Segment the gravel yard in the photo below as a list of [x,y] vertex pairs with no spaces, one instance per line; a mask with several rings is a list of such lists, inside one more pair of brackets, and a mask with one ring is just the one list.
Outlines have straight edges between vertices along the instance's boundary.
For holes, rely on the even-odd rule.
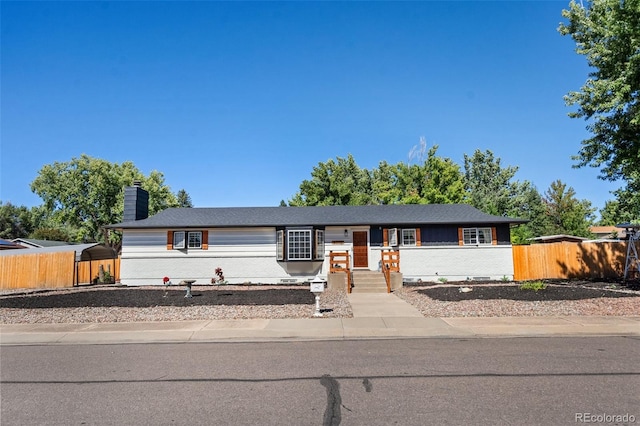
[[[636,285],[626,286],[609,283],[593,283],[567,282],[557,284],[548,284],[546,289],[537,291],[529,290],[521,290],[517,284],[502,284],[490,283],[469,285],[464,283],[423,286],[407,286],[395,292],[397,296],[414,306],[426,317],[511,317],[536,316],[640,316],[640,293]],[[464,293],[460,289],[472,289]]]
[[[97,286],[50,290],[5,291],[0,294],[0,324],[31,323],[83,323],[200,320],[266,318],[310,318],[315,310],[315,299],[308,286],[276,286],[264,285],[242,286],[226,285],[222,286],[193,286],[193,298],[186,299],[184,287],[173,286],[166,289],[162,286],[144,287]],[[640,316],[640,291],[637,285],[625,287],[618,284],[566,282],[550,284],[543,291],[521,290],[515,283],[455,283],[407,286],[393,293],[430,317],[550,316],[597,315]],[[326,291],[321,295],[321,306],[324,317],[353,317],[346,292]]]
[[[162,286],[139,287],[95,286],[43,291],[6,292],[0,296],[0,324],[35,323],[87,323],[236,319],[262,318],[310,318],[315,311],[315,297],[309,290],[309,286],[236,286],[232,285],[218,286],[192,286],[193,298],[185,298],[185,288],[173,285],[166,289]],[[321,308],[324,317],[352,317],[351,307],[344,292],[325,291],[321,296]]]

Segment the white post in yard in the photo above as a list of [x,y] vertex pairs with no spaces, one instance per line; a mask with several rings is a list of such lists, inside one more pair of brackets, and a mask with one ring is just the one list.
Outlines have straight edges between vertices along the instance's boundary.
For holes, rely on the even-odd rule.
[[310,287],[311,292],[315,295],[315,311],[313,315],[315,317],[321,317],[323,316],[320,309],[320,295],[324,292],[324,288],[325,284],[322,280],[316,279],[310,283]]
[[193,283],[195,283],[196,280],[182,280],[180,283],[180,285],[185,285],[186,287],[186,293],[184,297],[187,298],[192,298],[191,288]]

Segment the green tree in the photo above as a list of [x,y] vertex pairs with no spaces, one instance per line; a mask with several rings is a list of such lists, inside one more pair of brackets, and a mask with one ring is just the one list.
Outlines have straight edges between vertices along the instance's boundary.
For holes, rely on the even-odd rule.
[[61,228],[46,228],[42,227],[35,230],[31,236],[32,238],[42,240],[60,241],[73,242],[74,238],[65,230]]
[[119,242],[119,236],[102,228],[104,225],[116,223],[122,220],[123,209],[124,187],[131,185],[136,180],[142,181],[142,185],[149,193],[149,214],[153,214],[168,207],[177,207],[177,199],[164,182],[164,174],[153,170],[147,178],[130,162],[119,164],[91,157],[84,154],[67,162],[45,165],[31,184],[31,190],[45,201],[42,207],[48,223],[78,229],[77,239],[81,241],[95,241],[109,243],[116,246]]
[[626,222],[640,222],[640,179],[635,178],[629,181],[626,187],[613,191],[616,200],[607,201],[603,209],[599,210],[601,218],[599,224],[604,226],[609,225],[614,225]]
[[8,201],[5,205],[0,200],[0,238],[9,240],[19,238],[27,237],[33,230],[33,222],[30,210],[23,206],[15,206]]
[[[409,198],[401,201],[405,204],[415,203],[436,204],[448,204],[464,202],[466,195],[464,184],[464,177],[459,166],[449,158],[444,158],[437,155],[438,145],[434,145],[429,148],[425,138],[421,136],[419,145],[414,146],[409,153],[409,163],[405,168],[403,163],[399,163],[399,169],[409,175],[407,182],[412,190],[405,190],[405,196],[413,197],[414,199]],[[418,164],[411,164],[414,159]]]
[[548,220],[546,214],[545,205],[539,192],[533,185],[525,181],[522,188],[523,192],[518,195],[518,201],[508,216],[516,217],[529,220],[529,222],[517,226],[511,229],[511,238],[512,244],[529,244],[531,238],[537,237],[545,234],[548,227]]
[[33,231],[29,234],[29,238],[72,242],[82,242],[79,229],[66,223],[61,223],[56,217],[57,213],[51,213],[42,205],[38,206],[32,207],[30,211],[30,215],[33,226]]
[[379,166],[372,171],[372,191],[375,204],[395,204],[399,203],[402,197],[402,190],[399,185],[398,180],[398,166],[389,164],[385,161],[380,161]]
[[596,209],[591,207],[591,202],[587,200],[578,200],[574,189],[565,184],[559,180],[555,180],[550,186],[543,196],[547,219],[547,224],[546,235],[553,235],[564,234],[585,237],[592,237],[589,227],[593,224],[594,218],[594,213]]
[[[372,171],[374,199],[380,204],[435,204],[460,203],[465,199],[464,178],[459,166],[450,159],[437,156],[438,145],[428,148],[425,139],[421,137],[420,144],[410,150],[408,163],[400,162],[394,165],[390,165],[385,161],[380,162],[377,168]],[[417,161],[413,165],[412,161]]]
[[398,187],[400,197],[397,201],[398,204],[420,204],[422,200],[422,193],[426,178],[424,171],[419,165],[412,165],[400,162],[396,166],[396,184]]
[[491,150],[484,151],[476,150],[471,156],[464,154],[464,167],[465,187],[467,191],[467,202],[482,211],[491,215],[515,217],[530,220],[525,224],[519,225],[511,230],[512,244],[523,244],[528,243],[530,238],[543,235],[547,228],[545,210],[540,193],[531,182],[513,180],[519,168],[512,166],[503,167],[500,158],[496,158]]
[[359,167],[350,153],[347,158],[337,157],[335,162],[332,158],[325,163],[320,163],[312,169],[310,180],[305,180],[300,184],[300,189],[288,203],[292,206],[317,206],[340,205],[366,205],[372,203],[372,177],[368,171]]
[[620,223],[624,222],[631,219],[623,218],[620,212],[620,206],[618,200],[610,200],[606,201],[604,207],[599,211],[600,215],[600,219],[597,223],[601,226],[613,226]]
[[521,205],[526,204],[527,198],[532,196],[531,192],[534,188],[529,181],[521,182],[512,180],[519,168],[512,166],[502,167],[500,158],[495,158],[492,151],[488,150],[484,151],[476,150],[472,156],[464,154],[464,170],[465,186],[469,204],[488,214],[503,216],[511,216],[518,213],[521,209]]
[[183,189],[182,189],[178,191],[176,195],[177,201],[179,207],[188,208],[193,208],[193,204],[190,195]]
[[461,203],[465,198],[464,179],[459,166],[448,159],[435,156],[437,146],[431,150],[428,158],[420,165],[400,162],[394,165],[390,165],[385,162],[381,162],[378,168],[373,171],[374,189],[374,197],[382,204],[440,204]]
[[438,147],[436,144],[429,151],[426,159],[423,165],[424,173],[424,185],[421,192],[422,199],[425,203],[432,204],[452,204],[464,202],[466,198],[465,183],[464,176],[458,164],[454,163],[450,158],[443,158],[436,155]]
[[331,160],[325,163],[320,163],[312,170],[312,179],[303,181],[299,192],[289,201],[289,205],[299,206],[322,205],[408,204],[445,203],[459,203],[465,198],[464,181],[459,166],[449,159],[436,156],[438,146],[426,150],[420,158],[421,164],[410,164],[402,162],[392,165],[382,160],[377,167],[371,171],[359,168],[350,154],[346,159],[338,157],[337,161]]
[[640,222],[640,179],[636,179],[629,182],[625,188],[614,191],[619,207],[619,215],[621,221],[630,222]]
[[560,24],[558,31],[563,35],[570,35],[576,43],[576,53],[585,56],[592,71],[580,91],[569,92],[564,98],[568,106],[578,106],[577,110],[569,113],[570,117],[588,120],[587,128],[592,136],[582,142],[582,147],[576,157],[578,168],[588,165],[601,168],[601,178],[612,180],[621,178],[627,180],[640,172],[640,0],[590,0],[584,5],[572,0],[568,10],[563,10],[562,14],[569,22]]

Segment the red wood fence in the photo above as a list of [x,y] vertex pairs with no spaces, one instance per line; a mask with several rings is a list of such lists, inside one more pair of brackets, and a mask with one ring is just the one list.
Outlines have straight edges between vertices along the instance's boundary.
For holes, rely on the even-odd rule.
[[627,248],[627,242],[583,242],[579,243],[565,242],[556,243],[513,246],[514,274],[514,279],[518,281],[537,279],[592,279],[623,278]]
[[0,256],[0,289],[43,288],[57,288],[72,287],[77,285],[93,283],[98,276],[100,265],[107,271],[114,281],[119,280],[120,268],[120,259],[110,259],[87,261],[75,261],[75,251],[63,252]]

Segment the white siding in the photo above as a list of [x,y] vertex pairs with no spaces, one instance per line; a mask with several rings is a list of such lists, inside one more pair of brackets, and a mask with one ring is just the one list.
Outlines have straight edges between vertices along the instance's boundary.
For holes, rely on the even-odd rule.
[[250,282],[255,283],[278,283],[281,279],[290,278],[290,275],[285,272],[273,258],[260,257],[242,258],[190,258],[180,259],[140,258],[122,259],[121,270],[121,282],[126,285],[162,285],[162,276],[169,276],[174,285],[185,279],[196,279],[196,285],[210,284],[211,279],[215,276],[215,269],[221,266],[226,280],[231,284]]
[[276,232],[275,228],[234,228],[230,229],[215,229],[209,231],[209,252],[216,257],[268,257],[275,260],[276,242]]
[[315,262],[315,268],[310,264],[276,262],[276,228],[236,228],[234,229],[216,229],[208,230],[208,250],[195,249],[181,250],[167,250],[167,230],[125,230],[123,237],[123,244],[121,260],[121,283],[127,285],[161,285],[163,276],[169,276],[174,285],[185,279],[195,279],[197,285],[210,284],[216,268],[221,267],[228,283],[278,283],[285,279],[294,278],[303,280],[316,273],[319,263]]
[[223,229],[208,230],[208,250],[193,249],[185,250],[167,250],[167,230],[144,230],[126,231],[123,236],[122,256],[127,258],[152,256],[157,257],[179,258],[190,257],[225,257],[234,256],[233,252],[240,253],[244,256],[275,256],[275,228],[243,228],[241,229]]
[[128,231],[128,230],[123,233],[122,248],[122,258],[131,257],[155,255],[157,256],[168,255],[166,248],[167,238],[167,231]]
[[[352,242],[352,234],[349,228],[341,227],[325,227],[325,242],[330,243],[333,241],[342,241],[349,244]],[[344,235],[345,228],[347,231],[347,236]]]
[[[352,247],[352,234],[348,228],[342,227],[325,227],[325,258],[321,269],[319,275],[325,279],[330,269],[330,252],[333,251],[339,252],[344,251],[348,251],[351,255],[353,251]],[[345,238],[344,231],[347,228],[348,235]]]
[[[324,279],[330,268],[329,261],[330,251],[348,251],[350,255],[351,265],[353,268],[353,232],[367,232],[368,256],[368,269],[377,271],[379,262],[381,260],[379,250],[376,250],[371,247],[371,237],[369,231],[370,227],[357,226],[359,227],[327,227],[325,230],[325,261],[321,270],[321,275]],[[331,243],[334,241],[343,241],[343,243]],[[346,228],[347,236],[345,237],[344,232]]]
[[451,281],[458,281],[479,278],[493,280],[499,280],[506,276],[511,279],[514,275],[512,248],[509,244],[502,246],[489,246],[469,247],[453,246],[400,248],[400,268],[405,279],[421,279],[425,281],[438,281],[438,279],[445,279]]
[[[197,285],[209,284],[216,268],[221,267],[228,283],[280,283],[284,280],[294,278],[300,281],[311,279],[317,275],[325,278],[329,270],[329,251],[352,251],[352,231],[368,228],[348,228],[348,237],[344,236],[344,227],[326,227],[325,232],[325,262],[277,262],[276,257],[276,228],[259,228],[211,229],[208,233],[208,250],[167,250],[167,230],[128,230],[124,231],[121,267],[121,282],[126,285],[161,285],[163,276],[169,276],[175,285],[183,279],[195,279]],[[499,280],[505,277],[512,278],[514,274],[511,245],[477,247],[443,246],[402,247],[400,253],[400,267],[404,278],[427,281],[436,281],[440,278],[452,281],[480,278]],[[369,269],[377,271],[380,258],[380,247],[369,247]],[[345,241],[339,244],[331,241]]]

